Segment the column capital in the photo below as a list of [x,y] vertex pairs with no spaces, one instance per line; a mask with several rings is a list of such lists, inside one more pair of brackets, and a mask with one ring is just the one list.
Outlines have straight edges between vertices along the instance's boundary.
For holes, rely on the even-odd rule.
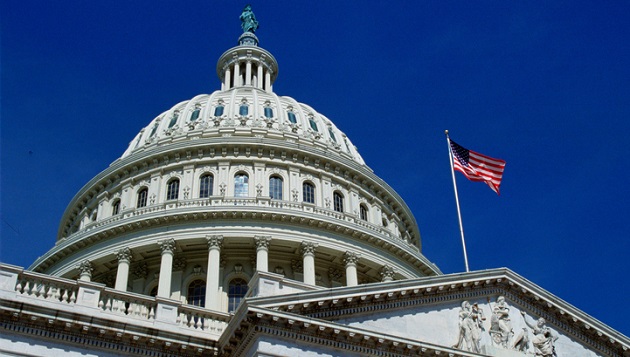
[[90,277],[91,279],[94,269],[92,263],[88,260],[86,259],[79,263],[76,267],[80,272],[80,275],[85,275]]
[[393,267],[389,265],[386,265],[381,268],[380,272],[381,278],[382,276],[382,281],[390,281],[394,280],[395,271]]
[[208,249],[211,250],[215,249],[220,250],[223,240],[223,235],[207,235],[206,238],[208,246]]
[[173,271],[182,271],[186,268],[187,262],[185,257],[178,257],[180,258],[176,258],[173,263]]
[[173,254],[176,249],[175,239],[171,238],[159,241],[156,243],[160,246],[162,254],[168,253]]
[[356,266],[357,263],[361,255],[357,253],[349,251],[346,251],[343,257],[343,261],[346,266],[352,265]]
[[304,256],[309,255],[314,256],[316,248],[317,248],[318,244],[316,243],[303,241],[301,244],[300,249],[302,255]]
[[124,247],[115,253],[120,264],[122,262],[130,263],[132,258],[132,254],[131,250],[127,247]]
[[271,238],[272,240],[271,236],[267,236],[255,235],[254,237],[254,241],[258,250],[262,249],[267,250],[268,250],[270,244]]

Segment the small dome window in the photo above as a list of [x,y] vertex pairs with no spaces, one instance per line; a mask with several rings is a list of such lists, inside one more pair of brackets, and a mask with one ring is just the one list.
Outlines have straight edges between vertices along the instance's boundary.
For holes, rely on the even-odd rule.
[[295,116],[294,112],[290,111],[287,112],[288,119],[291,123],[296,124],[297,122],[296,116]]
[[120,202],[121,202],[118,198],[112,205],[112,215],[117,215],[119,213],[120,209]]
[[282,199],[283,180],[281,177],[277,176],[272,176],[269,180],[269,195],[271,199],[283,200]]
[[237,197],[247,197],[248,195],[248,175],[244,173],[239,173],[235,175],[234,188],[234,196]]
[[222,116],[224,112],[224,106],[221,104],[219,104],[219,105],[215,107],[214,116],[217,117]]
[[333,131],[331,127],[329,127],[328,130],[330,137],[336,144],[337,142],[337,141]]
[[317,132],[319,131],[318,128],[317,123],[315,121],[313,115],[309,116],[309,122],[310,126],[313,130]]
[[200,112],[201,109],[198,107],[192,112],[190,120],[191,122],[195,121],[199,118]]
[[136,207],[138,208],[145,207],[147,204],[148,189],[146,187],[139,190],[137,196],[137,203]]
[[159,124],[160,123],[155,123],[149,136],[150,138],[154,137],[157,131]]
[[242,116],[247,116],[248,114],[249,107],[247,103],[245,102],[243,102],[239,107],[239,115]]
[[338,192],[334,192],[333,197],[333,207],[335,211],[340,212],[344,212],[344,198],[342,194]]
[[169,124],[168,123],[168,128],[171,128],[176,124],[179,117],[179,113],[177,112],[175,112],[171,118]]
[[310,203],[315,203],[315,187],[312,183],[308,182],[304,182],[303,185],[303,202]]
[[213,192],[213,175],[209,174],[208,174],[201,176],[200,183],[200,190],[199,197],[202,198],[206,198],[212,196]]
[[271,107],[267,106],[265,107],[264,108],[264,116],[267,118],[273,118],[273,109]]
[[367,207],[363,204],[361,204],[360,207],[360,219],[366,221],[368,221],[368,211]]
[[167,185],[167,200],[174,200],[178,199],[179,187],[180,182],[179,179],[172,179]]

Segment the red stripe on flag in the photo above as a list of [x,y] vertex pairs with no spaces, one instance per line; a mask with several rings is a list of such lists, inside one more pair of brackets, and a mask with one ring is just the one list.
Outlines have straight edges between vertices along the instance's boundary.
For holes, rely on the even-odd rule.
[[[453,159],[454,169],[464,174],[469,180],[477,182],[484,182],[494,191],[500,195],[499,189],[501,182],[506,161],[490,157],[464,148],[450,140],[452,152],[458,152],[464,155],[456,155],[453,153]],[[466,163],[464,158],[468,152],[468,162]]]

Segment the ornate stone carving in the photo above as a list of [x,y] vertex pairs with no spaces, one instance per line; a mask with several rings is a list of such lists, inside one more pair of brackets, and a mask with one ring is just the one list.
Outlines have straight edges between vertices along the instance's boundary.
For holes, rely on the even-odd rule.
[[523,311],[521,311],[525,324],[532,330],[533,336],[531,340],[534,350],[536,356],[545,357],[556,357],[555,346],[555,341],[559,338],[550,328],[546,326],[546,321],[542,317],[535,321],[528,321],[528,318]]
[[220,249],[223,241],[223,235],[207,235],[206,238],[209,250],[214,249]]
[[224,182],[219,185],[220,193],[221,196],[225,196],[226,192],[226,188],[227,186]]
[[303,256],[308,255],[314,255],[316,249],[318,245],[317,243],[309,242],[302,242],[300,247],[300,251]]
[[172,238],[168,239],[164,240],[158,241],[158,245],[160,246],[162,253],[162,254],[167,253],[174,253],[174,252],[176,248],[175,240]]
[[489,332],[491,339],[493,345],[499,347],[506,348],[511,348],[510,342],[514,334],[509,315],[509,310],[503,296],[499,296],[496,301],[496,302],[492,308],[491,324]]
[[183,190],[183,197],[184,199],[188,199],[190,194],[190,189],[191,191],[190,187],[186,186]]
[[234,272],[237,273],[242,273],[243,271],[243,265],[239,263],[238,263],[234,265]]
[[255,237],[254,235],[254,241],[258,250],[262,249],[267,250],[268,250],[270,243],[271,240],[271,236],[260,236],[256,235]]
[[205,273],[201,265],[195,265],[192,270],[192,274],[195,275],[203,275]]
[[298,200],[298,196],[299,192],[298,190],[294,188],[291,192],[292,192],[292,197],[294,202],[297,202]]
[[256,193],[257,197],[261,197],[262,195],[263,188],[262,183],[261,185],[260,183],[256,185]]
[[180,257],[173,260],[173,271],[182,271],[185,269],[186,265],[186,258],[184,257]]
[[79,270],[80,274],[81,275],[85,275],[91,278],[93,273],[94,269],[91,262],[90,261],[86,259],[77,265],[77,269]]
[[330,281],[334,281],[341,282],[342,280],[343,275],[341,271],[338,269],[331,267],[330,267],[328,271],[328,276]]
[[156,200],[156,194],[152,194],[150,197],[150,203],[151,205],[155,204]]
[[464,301],[461,306],[461,309],[459,313],[459,333],[458,342],[453,347],[461,350],[480,353],[481,349],[480,347],[481,333],[483,326],[482,322],[486,319],[483,315],[483,311],[479,308],[477,304],[470,305],[469,301]]
[[141,262],[139,263],[134,265],[131,270],[131,275],[133,279],[135,279],[146,278],[148,274],[148,270],[146,262]]
[[394,279],[395,271],[393,267],[388,265],[386,265],[381,268],[380,273],[383,282],[384,281],[390,281]]
[[351,265],[356,265],[360,257],[360,254],[348,251],[344,252],[343,261],[346,266]]
[[115,253],[119,262],[123,262],[130,263],[132,258],[132,254],[130,248],[126,247],[119,250]]
[[292,260],[291,262],[291,266],[293,273],[303,273],[303,262],[298,260]]

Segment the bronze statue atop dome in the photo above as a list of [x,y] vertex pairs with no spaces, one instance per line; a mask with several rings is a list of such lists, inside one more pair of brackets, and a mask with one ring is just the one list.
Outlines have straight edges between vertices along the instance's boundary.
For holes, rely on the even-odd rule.
[[253,33],[258,29],[259,25],[252,10],[251,5],[247,4],[240,16],[241,23],[242,22],[241,26],[244,33],[248,32]]

